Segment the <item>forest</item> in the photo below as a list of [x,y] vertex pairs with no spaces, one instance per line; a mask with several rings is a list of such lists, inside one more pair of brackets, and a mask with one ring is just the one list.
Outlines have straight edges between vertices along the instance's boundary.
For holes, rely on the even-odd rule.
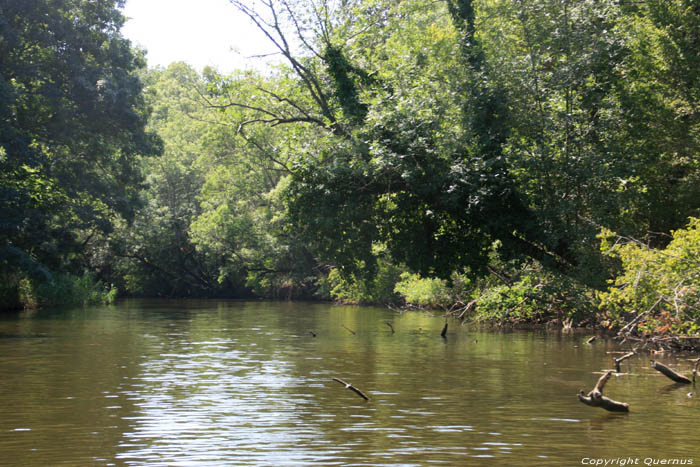
[[700,3],[689,0],[231,0],[233,14],[245,15],[268,39],[279,60],[227,74],[207,67],[201,73],[184,63],[148,68],[146,53],[134,47],[119,31],[125,21],[119,0],[0,0],[0,309],[110,301],[122,297],[313,299],[445,310],[479,320],[501,323],[541,322],[618,329],[633,321],[641,334],[697,335],[700,323]]

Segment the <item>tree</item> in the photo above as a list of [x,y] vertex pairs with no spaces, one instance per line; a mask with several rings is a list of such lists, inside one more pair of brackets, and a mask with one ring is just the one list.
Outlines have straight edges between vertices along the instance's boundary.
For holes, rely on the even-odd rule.
[[635,234],[658,227],[661,232],[682,224],[684,217],[697,211],[697,169],[694,102],[697,97],[693,49],[697,13],[688,2],[649,2],[640,6],[608,1],[523,2],[452,0],[437,3],[380,1],[356,3],[352,2],[269,0],[254,2],[233,2],[266,33],[297,77],[301,92],[286,102],[302,98],[317,127],[328,134],[297,155],[286,198],[293,225],[323,258],[350,274],[372,271],[377,244],[396,262],[427,275],[447,277],[455,270],[485,271],[492,245],[499,244],[501,258],[528,258],[599,288],[607,274],[596,248],[595,234],[599,225],[610,225]]
[[[553,243],[538,226],[517,191],[502,151],[508,133],[505,94],[493,84],[475,29],[474,8],[470,1],[446,2],[452,22],[444,21],[444,8],[410,2],[383,5],[383,18],[397,16],[397,23],[377,21],[390,30],[385,44],[375,44],[375,52],[388,58],[368,72],[360,63],[370,62],[362,50],[342,45],[349,36],[362,43],[362,36],[372,34],[342,20],[358,15],[354,4],[332,4],[337,15],[329,20],[330,2],[259,2],[267,9],[270,20],[246,4],[235,2],[269,36],[317,102],[331,136],[313,152],[298,156],[287,197],[291,218],[320,255],[351,274],[361,268],[372,273],[374,244],[385,244],[392,259],[424,274],[449,277],[452,271],[469,267],[473,272],[485,270],[491,245],[499,239],[505,252],[533,257],[563,271],[573,259],[564,245]],[[282,20],[285,16],[304,48],[298,57],[291,52]],[[392,40],[407,23],[414,34],[403,46]],[[429,37],[437,26],[450,30],[449,36]],[[408,65],[391,57],[401,53],[417,61]],[[423,49],[442,49],[435,57],[424,53]],[[418,77],[408,86],[403,75]],[[306,31],[317,32],[311,39],[304,36]],[[298,12],[304,8],[312,13],[304,16]],[[408,16],[407,12],[417,13],[418,20]],[[427,22],[434,29],[422,29]]]
[[78,268],[81,249],[94,232],[108,232],[116,215],[132,216],[136,206],[136,195],[141,179],[134,162],[138,156],[158,153],[159,142],[144,130],[148,113],[141,94],[141,85],[137,72],[144,64],[143,60],[119,34],[124,18],[117,9],[123,2],[112,0],[86,1],[32,0],[22,1],[2,0],[0,4],[0,145],[0,239],[0,259],[5,275],[48,275],[50,270]]
[[[205,69],[201,75],[184,63],[173,63],[166,69],[157,69],[147,73],[148,99],[154,111],[149,125],[165,142],[162,158],[142,162],[148,186],[140,193],[145,203],[130,225],[123,225],[108,240],[117,262],[116,277],[123,277],[126,291],[135,294],[166,296],[216,296],[239,297],[255,294],[262,296],[309,296],[308,286],[315,279],[314,264],[303,245],[294,236],[283,233],[284,215],[278,192],[289,172],[285,150],[297,139],[298,129],[291,126],[253,125],[257,119],[274,122],[274,113],[285,112],[287,104],[274,97],[289,84],[283,77],[262,77],[254,73],[240,72],[224,75],[211,68]],[[266,113],[259,111],[260,101],[270,105]],[[247,106],[233,105],[244,98],[249,101]]]

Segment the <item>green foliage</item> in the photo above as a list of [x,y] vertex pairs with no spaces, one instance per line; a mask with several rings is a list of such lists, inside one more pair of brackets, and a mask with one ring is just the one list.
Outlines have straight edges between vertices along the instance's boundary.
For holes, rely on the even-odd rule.
[[22,302],[20,294],[19,280],[15,277],[2,273],[4,274],[0,274],[0,310],[15,310],[20,309],[25,305]]
[[24,280],[20,282],[21,301],[30,306],[55,306],[99,304],[106,304],[111,303],[116,299],[117,288],[107,286],[87,273],[81,276],[74,276],[67,274],[54,274],[50,280],[37,282],[37,281]]
[[531,320],[543,314],[545,311],[537,299],[537,292],[541,285],[537,284],[533,276],[527,275],[521,279],[509,285],[499,285],[488,289],[478,296],[478,319],[489,320],[500,322],[511,322],[521,320]]
[[[248,71],[224,75],[208,67],[201,74],[181,63],[143,73],[144,61],[118,33],[123,21],[116,1],[0,0],[0,267],[8,285],[0,291],[0,302],[13,307],[25,284],[49,283],[53,271],[78,277],[87,269],[133,294],[179,296],[332,297],[342,301],[386,303],[403,299],[409,304],[445,308],[477,298],[479,317],[502,320],[550,319],[592,321],[591,292],[580,284],[600,289],[617,272],[620,281],[601,298],[613,322],[624,322],[632,305],[638,314],[673,292],[673,306],[659,302],[642,329],[694,326],[695,278],[654,255],[691,239],[695,226],[679,231],[689,216],[700,217],[699,10],[691,0],[652,0],[633,3],[613,0],[449,0],[441,2],[379,0],[328,2],[317,0],[231,0],[234,5],[264,30],[286,62],[263,73]],[[596,238],[600,226],[646,240],[656,251],[620,241],[611,251],[622,259],[621,271],[601,256]],[[74,287],[55,279],[56,294]],[[162,141],[161,159],[144,158],[159,150]],[[625,284],[635,270],[633,292]],[[666,276],[646,280],[653,271]]]
[[341,302],[361,304],[394,304],[400,300],[395,287],[401,275],[401,268],[394,265],[384,257],[380,256],[377,262],[377,271],[371,278],[367,276],[358,274],[344,275],[337,269],[332,269],[329,273],[327,280],[330,297]]
[[557,320],[560,325],[579,325],[585,322],[590,323],[592,305],[592,293],[579,283],[561,275],[530,265],[518,270],[517,275],[507,283],[494,279],[482,280],[474,293],[478,303],[476,310],[475,319],[505,323],[512,323]]
[[355,80],[359,78],[366,82],[369,81],[368,75],[350,64],[340,48],[331,45],[326,48],[323,58],[328,70],[328,72],[334,83],[334,91],[333,95],[344,112],[352,122],[357,124],[361,123],[366,116],[367,112],[367,105],[360,101],[358,90]]
[[141,193],[145,205],[130,225],[122,224],[109,242],[117,258],[116,282],[121,276],[125,290],[131,294],[169,296],[216,296],[241,297],[254,295],[277,298],[309,297],[314,291],[319,274],[315,260],[293,232],[284,232],[287,217],[279,194],[288,182],[285,159],[289,159],[290,141],[298,141],[300,130],[294,127],[239,126],[241,121],[255,121],[261,112],[248,105],[241,107],[235,104],[245,99],[274,102],[278,87],[284,88],[287,84],[283,76],[263,78],[253,73],[235,73],[226,77],[209,68],[201,75],[185,64],[176,63],[163,70],[154,70],[146,75],[153,114],[150,126],[165,142],[163,156],[157,160],[145,160],[142,165],[148,185]]
[[700,327],[700,245],[700,219],[691,218],[686,228],[672,231],[672,239],[664,249],[655,249],[632,239],[618,236],[609,230],[604,229],[601,233],[601,250],[605,255],[620,260],[622,271],[610,284],[609,290],[599,295],[599,306],[607,315],[610,325],[618,326],[645,312],[646,314],[638,328],[643,333],[696,333]]
[[430,278],[421,278],[419,274],[413,274],[405,272],[400,275],[400,280],[395,286],[395,291],[403,296],[407,304],[431,308],[446,308],[452,305],[455,301],[444,279]]
[[84,238],[110,232],[116,217],[132,217],[138,205],[136,196],[141,180],[136,161],[140,156],[158,153],[159,143],[144,130],[148,114],[138,73],[144,62],[119,32],[124,20],[114,0],[80,1],[30,0],[23,1],[1,0],[0,5],[0,172],[0,268],[20,278],[28,275],[33,281],[48,279],[51,270],[79,274],[88,266],[83,258]]

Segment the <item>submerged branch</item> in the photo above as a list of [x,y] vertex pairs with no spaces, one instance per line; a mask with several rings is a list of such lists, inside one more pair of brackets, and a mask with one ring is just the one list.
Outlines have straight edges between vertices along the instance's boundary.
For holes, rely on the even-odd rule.
[[368,401],[371,399],[359,389],[355,387],[351,384],[339,378],[333,378],[333,380],[345,386],[345,388],[350,390],[354,392],[364,399],[364,400]]
[[614,361],[617,374],[618,373],[620,373],[620,363],[625,360],[635,355],[635,351],[632,351],[618,358],[615,358]]

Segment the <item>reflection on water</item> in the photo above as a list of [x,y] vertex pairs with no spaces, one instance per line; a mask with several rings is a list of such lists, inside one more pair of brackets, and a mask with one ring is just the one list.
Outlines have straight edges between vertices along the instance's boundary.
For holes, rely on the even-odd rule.
[[[439,337],[444,319],[420,313],[397,314],[388,310],[299,303],[127,301],[113,307],[44,311],[0,318],[0,465],[123,465],[146,466],[297,465],[581,465],[581,458],[644,457],[700,460],[695,457],[699,404],[693,387],[669,387],[668,381],[651,370],[644,356],[625,361],[627,374],[612,379],[605,390],[612,398],[630,403],[630,415],[611,414],[579,404],[575,397],[579,389],[591,390],[602,369],[610,367],[615,344],[598,341],[592,346],[582,344],[587,336],[537,332],[487,333],[451,324],[446,340]],[[346,380],[371,395],[368,403],[331,379],[335,377]],[[688,370],[687,361],[670,359],[666,363]]]

